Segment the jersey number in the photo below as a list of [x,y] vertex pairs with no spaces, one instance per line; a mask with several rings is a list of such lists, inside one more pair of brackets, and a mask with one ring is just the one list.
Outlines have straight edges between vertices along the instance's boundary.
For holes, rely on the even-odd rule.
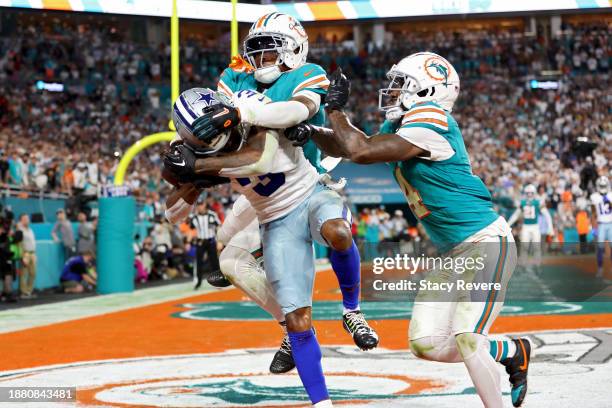
[[609,215],[611,212],[612,214],[612,208],[610,202],[600,202],[599,205],[599,211],[601,215]]
[[257,194],[261,196],[268,197],[281,187],[285,182],[285,174],[281,172],[282,173],[270,173],[253,178],[253,180],[250,178],[240,178],[236,179],[239,184],[244,187],[254,182],[258,182],[252,188]]
[[535,206],[529,205],[527,205],[523,207],[524,218],[527,219],[535,219],[536,217],[536,211]]
[[430,210],[424,205],[420,194],[403,176],[399,167],[398,166],[395,170],[396,179],[402,190],[414,215],[420,219],[424,218],[430,214]]

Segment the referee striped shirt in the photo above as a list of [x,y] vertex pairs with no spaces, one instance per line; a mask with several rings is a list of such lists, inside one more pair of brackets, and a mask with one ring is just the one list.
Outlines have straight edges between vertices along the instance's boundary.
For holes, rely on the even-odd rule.
[[208,239],[215,238],[217,229],[221,224],[221,222],[216,212],[211,210],[207,210],[207,212],[203,214],[196,214],[192,216],[191,221],[191,227],[195,229],[196,233],[197,239]]

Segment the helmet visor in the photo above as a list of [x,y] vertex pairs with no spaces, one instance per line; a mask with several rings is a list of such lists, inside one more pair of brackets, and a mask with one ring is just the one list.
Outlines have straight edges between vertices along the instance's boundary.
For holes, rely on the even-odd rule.
[[247,38],[244,43],[244,57],[255,69],[259,69],[275,65],[279,65],[281,62],[279,57],[283,51],[285,45],[285,41],[281,35],[269,34],[258,34]]

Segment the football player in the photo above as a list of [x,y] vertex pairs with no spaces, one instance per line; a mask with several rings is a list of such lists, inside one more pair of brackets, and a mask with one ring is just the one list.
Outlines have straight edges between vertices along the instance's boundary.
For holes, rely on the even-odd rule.
[[592,225],[597,231],[597,239],[598,243],[597,250],[597,277],[604,278],[603,267],[603,260],[606,242],[608,246],[612,241],[612,193],[610,190],[610,184],[609,179],[605,176],[601,176],[596,181],[596,187],[597,191],[592,194],[590,198],[592,209]]
[[[481,302],[459,297],[452,301],[443,302],[427,298],[429,292],[419,293],[414,306],[409,333],[411,350],[417,357],[435,361],[464,363],[480,397],[486,407],[503,407],[499,374],[495,362],[502,362],[510,376],[512,402],[516,407],[522,404],[527,388],[527,373],[531,350],[530,342],[524,338],[507,341],[492,341],[487,338],[489,329],[501,310],[507,283],[516,265],[516,252],[511,231],[506,221],[494,211],[490,194],[481,180],[473,174],[467,151],[459,127],[451,114],[460,86],[458,74],[447,60],[434,53],[421,52],[406,57],[392,67],[388,74],[390,82],[387,88],[380,90],[379,107],[389,114],[379,133],[370,137],[353,126],[342,109],[348,103],[350,84],[339,70],[332,75],[326,101],[326,108],[332,129],[319,128],[305,123],[286,131],[286,136],[298,144],[312,138],[325,153],[349,159],[359,164],[388,163],[397,182],[404,192],[412,212],[421,222],[433,242],[443,251],[451,249],[454,257],[484,256],[484,271],[503,289],[485,292]],[[450,279],[454,271],[442,269],[431,272],[437,279]]]
[[[284,317],[293,358],[299,375],[314,406],[331,406],[321,366],[321,350],[311,325],[312,292],[314,281],[314,254],[312,246],[312,239],[343,252],[352,242],[348,220],[350,216],[337,193],[320,183],[318,172],[306,159],[301,148],[295,146],[276,131],[257,127],[241,149],[228,154],[200,155],[190,147],[189,139],[193,138],[197,119],[212,111],[222,114],[232,106],[226,102],[222,110],[216,109],[220,96],[209,90],[207,96],[181,95],[177,102],[177,131],[184,136],[185,143],[177,145],[164,155],[164,166],[172,172],[179,182],[190,182],[194,176],[220,176],[230,178],[233,188],[243,194],[253,208],[259,221],[267,279]],[[236,105],[257,104],[273,104],[267,96],[251,90],[242,90],[232,95]],[[206,108],[191,109],[190,101],[197,102],[201,99],[212,98],[216,101]],[[200,141],[223,140],[222,133],[196,137]],[[367,326],[361,313],[352,313],[357,319]],[[338,224],[343,224],[346,228],[338,228]]]
[[541,265],[541,245],[540,222],[540,216],[544,217],[548,230],[546,235],[553,235],[552,218],[544,202],[537,198],[537,188],[532,184],[528,184],[524,189],[525,196],[520,202],[517,208],[508,221],[510,228],[522,215],[523,223],[520,233],[521,251],[519,264],[526,265],[530,246],[533,251],[536,268],[539,272]]
[[[218,105],[194,121],[193,132],[198,138],[205,139],[218,134],[223,130],[241,123],[271,129],[284,129],[305,121],[318,125],[323,125],[325,118],[324,112],[320,107],[329,83],[324,70],[318,65],[307,62],[308,48],[308,36],[299,21],[283,13],[274,12],[261,16],[251,27],[243,45],[245,58],[235,57],[232,63],[222,74],[218,83],[218,91],[232,97],[240,93],[259,92],[273,101],[265,105],[255,98],[235,97],[235,106]],[[370,327],[360,309],[359,299],[360,285],[360,259],[357,247],[353,241],[349,223],[342,219],[328,221],[323,232],[323,237],[330,247],[330,262],[339,282],[343,300],[343,325],[359,348],[366,350],[377,347],[378,337],[375,331]],[[273,373],[286,372],[294,368],[287,335],[275,356],[270,368]],[[307,143],[302,149],[304,155],[321,175],[327,171],[321,165],[321,154],[315,143]],[[249,182],[261,182],[256,177]],[[348,210],[345,219],[351,216]]]

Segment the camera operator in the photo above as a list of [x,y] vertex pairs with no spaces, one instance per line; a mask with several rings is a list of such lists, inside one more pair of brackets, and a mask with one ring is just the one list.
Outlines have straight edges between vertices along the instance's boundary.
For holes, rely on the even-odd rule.
[[11,236],[10,236],[12,220],[12,213],[2,211],[0,208],[0,277],[5,285],[0,299],[5,302],[12,303],[17,301],[17,296],[13,291],[13,284],[15,277],[15,270],[13,266],[12,253],[10,249],[11,243]]

